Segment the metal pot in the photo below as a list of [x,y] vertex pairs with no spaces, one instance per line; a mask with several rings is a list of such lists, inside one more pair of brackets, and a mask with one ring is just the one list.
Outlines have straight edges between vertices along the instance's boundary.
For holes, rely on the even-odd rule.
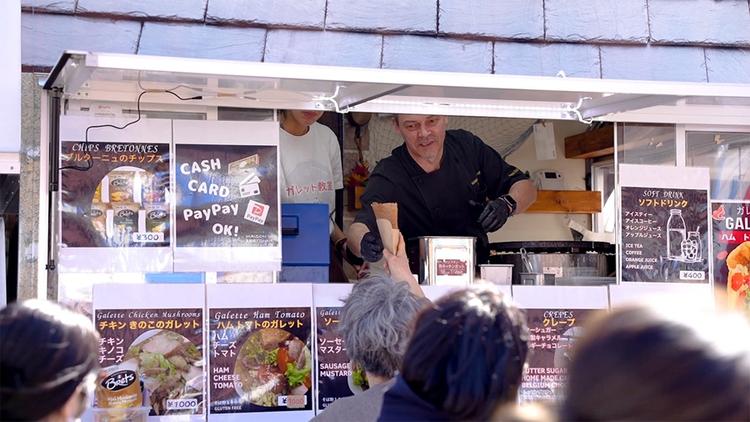
[[521,273],[545,274],[544,284],[567,285],[581,285],[604,284],[614,282],[614,278],[609,276],[614,273],[615,263],[615,246],[604,242],[560,241],[544,241],[540,242],[506,242],[494,243],[490,245],[490,263],[501,264],[514,264],[512,284],[522,284]]
[[426,236],[407,240],[407,253],[412,271],[418,274],[420,284],[435,285],[468,285],[473,283],[475,264],[474,248],[476,239],[472,237],[448,237]]

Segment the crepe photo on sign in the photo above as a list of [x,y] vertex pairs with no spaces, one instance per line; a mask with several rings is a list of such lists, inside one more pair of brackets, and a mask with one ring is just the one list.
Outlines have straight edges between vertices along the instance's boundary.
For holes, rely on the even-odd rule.
[[742,243],[729,253],[726,259],[726,264],[728,268],[728,274],[727,293],[730,304],[732,308],[746,312],[750,315],[750,240]]

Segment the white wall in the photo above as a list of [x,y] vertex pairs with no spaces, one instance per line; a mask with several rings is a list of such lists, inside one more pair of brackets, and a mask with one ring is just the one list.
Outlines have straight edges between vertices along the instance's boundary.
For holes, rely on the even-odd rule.
[[1,0],[0,5],[0,50],[0,92],[0,133],[0,153],[18,153],[20,149],[21,129],[21,11],[20,0]]
[[[585,131],[586,126],[577,122],[567,121],[553,121],[558,160],[537,160],[533,139],[529,138],[518,150],[506,157],[506,161],[523,170],[527,170],[532,174],[537,170],[555,170],[562,174],[565,184],[565,188],[571,190],[585,190],[585,159],[564,159],[564,138]],[[513,217],[497,232],[490,234],[490,242],[533,240],[573,240],[568,224],[570,218],[587,228],[591,227],[589,214],[523,214]]]

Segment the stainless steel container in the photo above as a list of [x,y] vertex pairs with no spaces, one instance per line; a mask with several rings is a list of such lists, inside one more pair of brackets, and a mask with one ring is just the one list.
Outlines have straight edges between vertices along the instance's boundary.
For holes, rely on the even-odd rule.
[[597,242],[544,241],[512,242],[494,243],[490,245],[491,249],[490,263],[499,264],[514,264],[512,284],[519,284],[530,283],[529,278],[523,279],[521,273],[542,273],[550,280],[545,279],[544,284],[567,285],[599,284],[599,280],[606,280],[607,276],[614,272],[615,262],[614,245]]
[[520,272],[520,285],[531,285],[538,286],[545,285],[545,274],[539,273]]
[[510,285],[512,281],[513,270],[514,264],[479,264],[480,272],[480,276],[483,280],[500,285]]
[[418,253],[418,273],[420,283],[430,285],[457,285],[464,286],[473,283],[475,260],[475,237],[442,237],[428,236],[416,238]]

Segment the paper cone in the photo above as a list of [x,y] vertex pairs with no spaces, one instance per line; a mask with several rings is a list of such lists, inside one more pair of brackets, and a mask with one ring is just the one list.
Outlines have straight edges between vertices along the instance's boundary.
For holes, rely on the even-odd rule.
[[398,229],[398,205],[395,203],[381,203],[373,202],[371,205],[376,219],[385,219],[389,221],[393,229]]
[[381,239],[383,243],[384,248],[394,254],[394,239],[393,232],[394,230],[390,221],[386,219],[382,218],[378,218],[376,221]]
[[398,209],[396,203],[375,203],[377,202],[371,204],[373,211],[375,215],[379,233],[385,249],[394,254],[396,254],[399,242],[400,233],[398,230]]

